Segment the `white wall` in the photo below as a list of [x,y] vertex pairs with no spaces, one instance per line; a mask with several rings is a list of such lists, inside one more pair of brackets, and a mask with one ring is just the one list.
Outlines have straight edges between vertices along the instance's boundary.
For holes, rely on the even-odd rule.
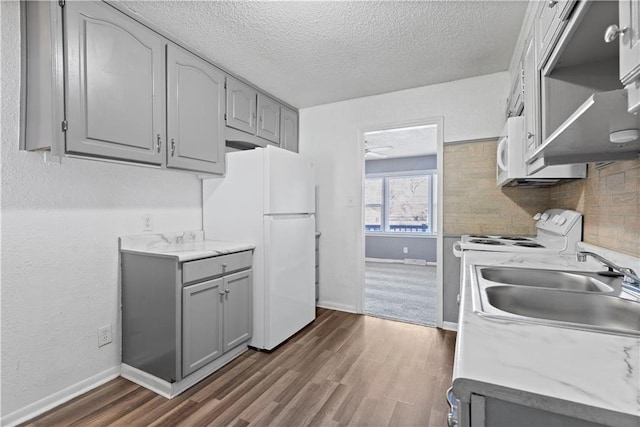
[[[2,89],[1,101],[2,217],[1,323],[2,361],[2,424],[63,396],[77,385],[85,386],[117,371],[120,361],[120,341],[117,236],[142,233],[141,215],[152,214],[155,232],[201,229],[201,182],[192,175],[146,168],[75,159],[63,159],[61,163],[44,163],[42,154],[18,151],[19,125],[19,3],[3,1],[1,5]],[[97,327],[113,324],[113,344],[98,348]]]
[[[322,234],[320,241],[320,305],[350,311],[358,311],[363,273],[362,186],[363,158],[360,135],[363,130],[438,117],[444,117],[444,142],[496,137],[504,124],[504,112],[509,83],[508,71],[489,75],[303,109],[300,112],[300,152],[315,163],[318,189],[317,202],[317,225]],[[348,200],[354,200],[353,206],[349,206]]]

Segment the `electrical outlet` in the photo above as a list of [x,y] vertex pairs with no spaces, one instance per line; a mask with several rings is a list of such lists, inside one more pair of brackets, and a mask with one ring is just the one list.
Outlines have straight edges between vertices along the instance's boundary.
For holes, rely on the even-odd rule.
[[151,215],[147,214],[146,214],[142,216],[142,227],[143,231],[152,231],[153,229],[153,220]]
[[404,254],[408,254],[408,247],[403,247],[403,252]]
[[112,331],[110,323],[109,325],[103,326],[105,327],[98,328],[98,347],[101,347],[112,342]]

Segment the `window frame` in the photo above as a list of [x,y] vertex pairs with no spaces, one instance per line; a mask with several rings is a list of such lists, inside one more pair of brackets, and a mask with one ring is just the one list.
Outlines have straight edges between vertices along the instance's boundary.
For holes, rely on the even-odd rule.
[[[437,200],[434,202],[434,194],[437,199],[438,172],[436,168],[426,170],[415,170],[409,171],[389,172],[366,174],[364,179],[382,179],[382,206],[381,210],[382,220],[382,231],[370,231],[366,230],[366,221],[364,221],[364,229],[365,235],[376,236],[433,237],[437,237],[437,221],[434,226],[434,218],[437,218],[433,211],[437,204]],[[422,177],[428,176],[429,187],[428,207],[429,211],[428,224],[430,232],[406,232],[390,231],[389,226],[389,178],[401,178]],[[363,216],[365,207],[374,206],[374,204],[363,204]],[[363,201],[365,196],[364,191],[365,186],[363,184]]]

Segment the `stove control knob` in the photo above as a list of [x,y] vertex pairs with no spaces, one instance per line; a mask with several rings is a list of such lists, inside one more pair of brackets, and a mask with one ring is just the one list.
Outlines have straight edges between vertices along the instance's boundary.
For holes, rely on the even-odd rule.
[[561,226],[565,224],[567,221],[568,220],[564,217],[560,216],[559,215],[557,224]]
[[545,221],[548,219],[549,219],[550,215],[547,213],[543,213],[541,217],[542,220]]
[[533,219],[537,221],[538,220],[541,218],[542,214],[540,213],[536,213],[533,217]]

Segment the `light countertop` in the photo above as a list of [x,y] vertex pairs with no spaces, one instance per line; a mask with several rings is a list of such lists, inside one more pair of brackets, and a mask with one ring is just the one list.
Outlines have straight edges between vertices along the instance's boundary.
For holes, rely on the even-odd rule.
[[144,254],[163,257],[174,258],[179,262],[189,261],[204,258],[255,249],[255,244],[235,242],[211,240],[205,240],[203,230],[174,233],[154,234],[145,234],[120,237],[120,252]]
[[[589,271],[602,271],[602,266],[590,258],[585,262],[578,263],[574,255],[514,254],[510,253],[469,251],[465,253],[462,296],[453,375],[453,389],[456,397],[466,403],[470,402],[470,394],[475,393],[603,424],[618,426],[640,426],[640,339],[636,336],[616,335],[506,320],[480,316],[473,311],[471,288],[472,265],[484,265]],[[584,246],[585,251],[594,249]]]

